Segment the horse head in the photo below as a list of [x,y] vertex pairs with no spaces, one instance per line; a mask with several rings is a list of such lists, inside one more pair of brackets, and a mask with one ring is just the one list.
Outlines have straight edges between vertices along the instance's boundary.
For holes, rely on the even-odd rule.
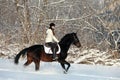
[[73,41],[73,44],[78,47],[81,47],[81,44],[77,36],[77,33],[71,33]]

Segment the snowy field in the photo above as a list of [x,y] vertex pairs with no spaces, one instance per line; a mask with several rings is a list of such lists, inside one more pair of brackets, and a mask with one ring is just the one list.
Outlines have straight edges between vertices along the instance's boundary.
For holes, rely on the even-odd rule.
[[12,59],[0,59],[0,80],[120,80],[120,67],[112,66],[108,66],[92,65],[75,64],[71,64],[71,66],[67,74],[64,74],[62,69],[60,65],[61,64],[59,64],[55,62],[49,63],[41,62],[41,66],[39,71],[35,71],[34,65],[33,63],[27,67],[24,67],[23,64],[25,61],[19,61],[21,62],[17,65],[14,64]]

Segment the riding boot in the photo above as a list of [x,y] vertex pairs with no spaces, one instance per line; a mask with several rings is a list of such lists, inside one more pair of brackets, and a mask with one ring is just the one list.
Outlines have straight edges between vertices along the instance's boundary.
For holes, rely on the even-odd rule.
[[57,60],[58,58],[56,55],[56,49],[53,49],[53,60]]

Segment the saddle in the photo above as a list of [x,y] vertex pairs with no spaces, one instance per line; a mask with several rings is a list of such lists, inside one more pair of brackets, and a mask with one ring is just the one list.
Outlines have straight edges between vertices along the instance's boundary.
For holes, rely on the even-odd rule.
[[[53,54],[53,53],[50,46],[46,44],[44,44],[44,50],[46,54]],[[59,54],[61,50],[60,46],[58,45],[60,44],[56,44],[57,48],[57,50],[56,54]]]

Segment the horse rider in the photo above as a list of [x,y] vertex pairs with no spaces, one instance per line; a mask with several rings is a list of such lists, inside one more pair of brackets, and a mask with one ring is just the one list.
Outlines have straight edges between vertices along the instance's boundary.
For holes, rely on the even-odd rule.
[[49,27],[46,32],[46,34],[45,45],[51,48],[53,54],[52,58],[54,59],[52,60],[57,60],[59,58],[56,56],[57,48],[57,44],[59,41],[55,36],[55,30],[54,32],[55,26],[55,24],[54,23],[50,23],[49,26]]

